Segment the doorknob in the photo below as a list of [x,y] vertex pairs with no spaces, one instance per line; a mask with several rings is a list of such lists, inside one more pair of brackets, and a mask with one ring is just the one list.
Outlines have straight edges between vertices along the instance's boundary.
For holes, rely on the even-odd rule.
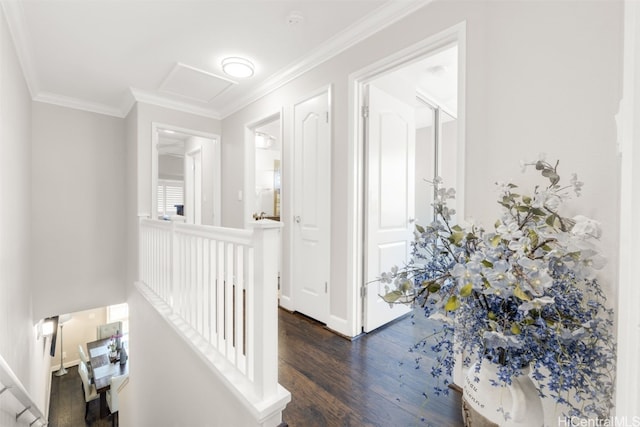
[[294,216],[294,220],[296,223],[300,223],[301,221],[301,217],[299,216]]

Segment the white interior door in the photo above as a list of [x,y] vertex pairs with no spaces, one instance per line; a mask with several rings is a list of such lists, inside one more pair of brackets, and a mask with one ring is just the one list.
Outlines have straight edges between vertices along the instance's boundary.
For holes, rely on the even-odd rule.
[[328,91],[294,105],[294,130],[293,239],[292,261],[293,269],[293,303],[295,310],[324,323],[328,322],[329,310],[329,293],[330,221],[330,149],[329,96]]
[[366,225],[365,240],[365,272],[364,331],[369,332],[407,313],[411,308],[399,304],[391,306],[379,296],[385,293],[384,286],[377,280],[382,272],[389,271],[393,265],[402,266],[408,259],[413,233],[413,219],[415,208],[415,108],[371,85],[368,98],[369,116],[366,133],[368,137],[366,144],[366,198],[365,221]]

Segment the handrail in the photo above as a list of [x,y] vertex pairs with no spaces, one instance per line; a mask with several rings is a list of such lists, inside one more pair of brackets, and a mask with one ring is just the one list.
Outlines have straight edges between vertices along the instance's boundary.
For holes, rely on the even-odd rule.
[[39,408],[21,382],[4,359],[0,354],[0,382],[3,387],[0,391],[0,396],[6,391],[10,391],[13,395],[24,408],[22,411],[16,413],[16,422],[20,418],[28,411],[34,418],[29,425],[33,426],[36,422],[40,422],[40,426],[49,425],[43,412]]

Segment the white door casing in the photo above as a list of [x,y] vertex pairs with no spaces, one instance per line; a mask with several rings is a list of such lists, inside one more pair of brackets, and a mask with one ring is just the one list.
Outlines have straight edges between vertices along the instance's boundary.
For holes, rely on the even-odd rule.
[[202,155],[201,148],[187,153],[185,160],[186,165],[185,170],[185,206],[186,222],[192,224],[202,224]]
[[329,89],[294,105],[294,143],[293,218],[293,244],[292,257],[293,281],[293,303],[295,310],[324,323],[328,322],[329,312],[330,239],[330,191],[331,177],[330,156]]
[[409,312],[410,307],[399,304],[391,306],[379,296],[385,294],[385,285],[378,280],[382,272],[389,271],[394,265],[401,266],[410,258],[410,243],[413,239],[413,218],[415,210],[415,108],[369,84],[366,153],[366,162],[365,239],[365,312],[363,325],[364,332],[369,332]]

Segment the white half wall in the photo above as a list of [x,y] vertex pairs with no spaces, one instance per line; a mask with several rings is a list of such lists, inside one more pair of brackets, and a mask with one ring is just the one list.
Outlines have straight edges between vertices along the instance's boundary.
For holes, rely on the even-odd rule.
[[123,391],[120,402],[120,421],[123,426],[150,427],[158,426],[257,427],[256,421],[252,417],[250,413],[222,383],[220,379],[192,348],[188,345],[138,291],[134,289],[128,301],[130,310],[130,381]]

